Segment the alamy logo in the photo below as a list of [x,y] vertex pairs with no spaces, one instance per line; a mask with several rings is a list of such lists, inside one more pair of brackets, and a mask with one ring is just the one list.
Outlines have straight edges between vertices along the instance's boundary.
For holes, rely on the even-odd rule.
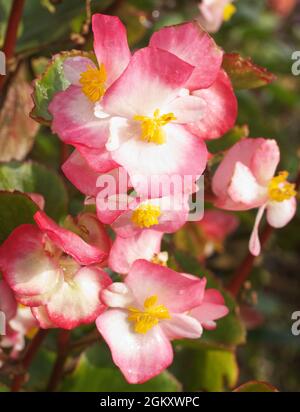
[[5,52],[0,51],[0,75],[5,75],[6,73],[6,57],[4,53]]
[[292,66],[292,74],[295,76],[299,76],[300,74],[300,51],[295,51],[292,55],[292,60],[296,60],[295,61]]
[[195,185],[195,180],[196,176],[188,175],[183,176],[175,174],[171,176],[167,175],[153,175],[150,177],[142,175],[133,175],[129,177],[124,169],[120,168],[113,174],[108,174],[100,175],[96,183],[97,188],[99,189],[97,197],[97,209],[101,211],[112,210],[124,211],[133,206],[137,200],[135,195],[127,195],[128,187],[138,187],[140,193],[144,194],[139,198],[144,204],[149,203],[158,204],[161,209],[166,211],[187,212],[187,221],[198,221],[202,219],[204,212],[204,177],[200,176]]
[[6,318],[5,314],[1,311],[0,312],[0,335],[5,335],[6,333]]
[[300,334],[300,311],[296,311],[292,314],[291,318],[294,322],[295,321],[292,325],[291,331],[294,336],[299,336]]

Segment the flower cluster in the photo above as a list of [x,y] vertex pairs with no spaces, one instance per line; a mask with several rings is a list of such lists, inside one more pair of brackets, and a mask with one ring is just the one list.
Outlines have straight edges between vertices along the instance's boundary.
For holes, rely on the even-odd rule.
[[[39,327],[72,329],[80,325],[95,322],[100,333],[111,349],[113,360],[130,383],[141,383],[160,373],[172,363],[173,353],[170,341],[181,338],[198,339],[204,330],[216,328],[215,321],[229,313],[220,291],[206,288],[206,279],[175,271],[167,267],[168,254],[160,249],[164,233],[174,233],[186,223],[189,213],[189,197],[198,190],[197,181],[205,169],[209,158],[205,140],[217,139],[234,126],[237,114],[237,103],[230,80],[222,68],[223,52],[197,22],[164,28],[153,34],[148,47],[131,54],[128,46],[125,28],[117,17],[95,14],[92,21],[95,55],[89,58],[83,55],[65,58],[63,65],[64,74],[70,86],[54,96],[48,108],[53,118],[52,129],[64,143],[72,145],[75,149],[62,167],[64,174],[86,197],[86,203],[96,205],[96,213],[82,213],[75,218],[68,216],[60,227],[41,210],[34,215],[36,225],[26,224],[15,229],[0,248],[0,266],[5,280],[4,287],[12,290],[16,301],[28,308]],[[252,253],[259,254],[258,224],[265,209],[269,223],[275,227],[281,227],[291,219],[295,211],[295,191],[293,185],[287,182],[285,172],[273,177],[279,158],[279,152],[275,141],[263,139],[243,139],[228,151],[213,178],[213,187],[216,207],[229,210],[243,210],[259,207],[259,214],[250,243]],[[204,229],[217,241],[236,227],[235,220],[216,234],[208,219],[203,222]],[[106,268],[121,275],[122,282],[113,282]],[[104,225],[109,225],[114,233],[112,242]],[[162,184],[166,182],[174,183],[174,178],[182,184]],[[212,213],[210,220],[220,216]]]

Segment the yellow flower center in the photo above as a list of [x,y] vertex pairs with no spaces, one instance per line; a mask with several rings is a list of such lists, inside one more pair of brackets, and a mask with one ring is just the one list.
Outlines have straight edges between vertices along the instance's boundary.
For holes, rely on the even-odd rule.
[[271,179],[268,186],[268,190],[269,198],[274,201],[281,202],[285,200],[287,200],[295,196],[296,196],[297,193],[295,189],[295,184],[290,183],[287,181],[288,175],[289,175],[287,171],[283,171],[279,173],[279,175]]
[[147,298],[144,302],[144,310],[141,310],[134,307],[128,307],[128,313],[129,311],[128,320],[134,323],[134,330],[136,333],[145,334],[162,320],[166,319],[170,319],[170,315],[168,309],[163,305],[156,305],[158,299],[156,295],[154,295]]
[[79,82],[82,86],[82,90],[85,95],[94,103],[95,103],[101,99],[105,92],[105,83],[107,79],[107,74],[105,68],[103,64],[101,64],[100,68],[95,68],[91,66],[88,66],[88,69],[84,72],[81,73]]
[[133,117],[135,121],[141,122],[141,130],[142,128],[141,140],[151,143],[154,143],[158,145],[164,144],[166,141],[166,136],[164,131],[162,127],[172,121],[177,120],[173,113],[163,114],[165,115],[160,115],[160,111],[158,108],[154,113],[153,117],[143,116],[137,115]]
[[159,252],[154,254],[151,260],[152,263],[157,264],[162,266],[167,267],[168,256],[168,252]]
[[[38,330],[38,328],[37,327],[33,327],[31,328],[27,331],[26,332],[25,334],[27,338],[31,340],[36,334]],[[28,307],[20,303],[18,303],[18,308],[21,309],[27,308]]]
[[37,333],[38,332],[38,328],[36,327],[34,327],[30,329],[26,332],[26,337],[31,340],[32,340]]
[[131,220],[132,219],[133,223],[134,223],[141,228],[150,228],[150,227],[159,223],[158,218],[160,217],[161,213],[160,207],[158,206],[153,205],[149,204],[141,204],[137,209],[133,211]]
[[223,20],[227,22],[228,21],[229,21],[236,12],[237,10],[235,6],[231,3],[230,3],[226,5],[223,12]]

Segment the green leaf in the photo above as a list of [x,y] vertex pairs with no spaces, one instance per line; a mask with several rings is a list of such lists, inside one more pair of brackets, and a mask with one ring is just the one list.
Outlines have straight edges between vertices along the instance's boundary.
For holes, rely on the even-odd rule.
[[130,47],[134,47],[137,43],[141,41],[147,32],[147,28],[145,24],[143,24],[143,19],[147,20],[147,14],[143,11],[146,5],[143,5],[142,9],[139,8],[132,5],[127,2],[123,2],[118,9],[118,15],[126,27],[127,31],[128,43]]
[[10,392],[10,389],[9,388],[5,386],[0,383],[0,392]]
[[[18,40],[16,49],[17,53],[31,54],[40,51],[44,51],[48,52],[49,49],[58,48],[62,49],[62,44],[66,45],[70,45],[70,36],[74,31],[78,18],[83,23],[86,18],[86,2],[82,0],[62,1],[36,0],[26,1],[20,26],[18,33]],[[5,31],[12,0],[0,0],[0,43],[3,38]],[[91,0],[92,12],[104,10],[114,0]],[[82,29],[82,23],[78,28],[76,32],[80,32]]]
[[209,152],[214,154],[216,153],[225,151],[229,149],[236,143],[243,138],[245,138],[249,136],[249,129],[247,125],[238,126],[238,125],[233,128],[220,139],[210,140],[212,141],[207,141],[207,145]]
[[34,358],[29,370],[29,379],[25,386],[27,390],[34,391],[45,390],[48,381],[51,374],[56,357],[55,353],[44,348],[41,348],[37,354]]
[[4,191],[0,191],[0,244],[6,239],[15,228],[22,224],[29,223],[33,224],[34,222],[33,216],[38,209],[37,205],[26,195],[22,193],[16,192],[11,193]]
[[62,391],[79,392],[97,392],[101,391],[120,392],[138,392],[142,391],[149,392],[155,391],[166,392],[177,392],[181,390],[181,385],[169,372],[165,371],[158,376],[143,384],[139,385],[131,385],[127,383],[119,370],[114,365],[108,350],[103,343],[99,343],[88,349],[85,353],[81,355],[78,365],[72,375],[66,378],[61,389]]
[[235,352],[223,349],[217,349],[208,347],[188,348],[180,348],[181,344],[177,349],[177,352],[173,368],[177,378],[181,380],[184,386],[184,390],[189,391],[198,391],[219,392],[223,391],[227,388],[233,388],[237,382],[239,372]]
[[50,133],[49,129],[43,128],[43,130],[37,134],[33,148],[30,154],[31,159],[39,163],[42,163],[48,167],[52,168],[58,171],[60,169],[62,157],[61,154],[61,142],[56,135]]
[[275,387],[270,384],[265,382],[255,381],[250,381],[244,384],[243,384],[234,390],[234,392],[278,392],[278,391]]
[[40,164],[31,161],[22,163],[18,162],[13,162],[0,165],[0,190],[15,190],[27,193],[37,193],[42,195],[45,200],[45,211],[48,215],[57,220],[67,213],[67,206],[68,198],[66,189],[60,176],[55,172]]
[[32,96],[35,104],[30,116],[39,122],[44,124],[49,125],[52,118],[50,113],[48,111],[48,107],[52,99],[57,92],[64,90],[68,87],[70,83],[67,80],[64,75],[63,66],[63,62],[69,54],[67,53],[62,53],[55,55],[49,63],[47,69],[41,77],[35,81],[34,86],[34,91]]
[[48,65],[45,71],[34,83],[34,89],[33,93],[34,107],[30,114],[32,118],[41,123],[46,125],[50,124],[52,117],[48,110],[48,107],[52,99],[57,92],[65,90],[70,84],[64,75],[63,64],[64,60],[70,57],[79,56],[83,56],[94,60],[94,55],[95,54],[81,51],[74,50],[72,51],[67,51],[59,53],[53,56]]
[[254,64],[250,58],[245,58],[241,57],[238,53],[234,53],[230,54],[225,54],[223,61],[223,67],[229,76],[232,82],[235,89],[251,89],[256,88],[267,85],[272,82],[276,79],[275,75],[269,72],[264,68]]

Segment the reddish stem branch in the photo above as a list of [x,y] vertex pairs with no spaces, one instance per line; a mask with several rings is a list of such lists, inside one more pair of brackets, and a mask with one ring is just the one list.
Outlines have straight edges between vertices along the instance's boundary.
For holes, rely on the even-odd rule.
[[84,337],[70,344],[69,348],[71,351],[76,350],[80,350],[84,349],[89,346],[96,342],[99,342],[101,339],[100,335],[97,329],[94,329],[94,330]]
[[[237,296],[242,286],[247,279],[251,272],[255,261],[255,257],[250,252],[248,254],[239,267],[236,271],[234,275],[230,284],[228,285],[227,290],[231,292],[233,296]],[[273,228],[267,224],[264,229],[261,236],[261,246],[263,247],[267,243],[273,232]],[[296,190],[299,190],[300,184],[300,170],[295,181]]]
[[[21,20],[22,15],[25,2],[25,0],[14,0],[11,10],[8,22],[4,43],[3,47],[3,51],[6,57],[7,62],[14,56],[14,52],[16,44],[19,24]],[[0,76],[0,90],[4,82],[5,76]]]
[[63,374],[64,366],[67,358],[69,346],[70,336],[70,331],[66,330],[60,330],[58,338],[58,354],[48,383],[47,390],[49,392],[55,392],[60,382],[61,378]]
[[24,382],[26,374],[30,366],[32,361],[39,349],[48,332],[47,330],[40,329],[31,342],[28,346],[22,361],[21,364],[22,368],[24,372],[16,376],[13,380],[11,387],[11,391],[14,392],[18,392],[21,388]]

